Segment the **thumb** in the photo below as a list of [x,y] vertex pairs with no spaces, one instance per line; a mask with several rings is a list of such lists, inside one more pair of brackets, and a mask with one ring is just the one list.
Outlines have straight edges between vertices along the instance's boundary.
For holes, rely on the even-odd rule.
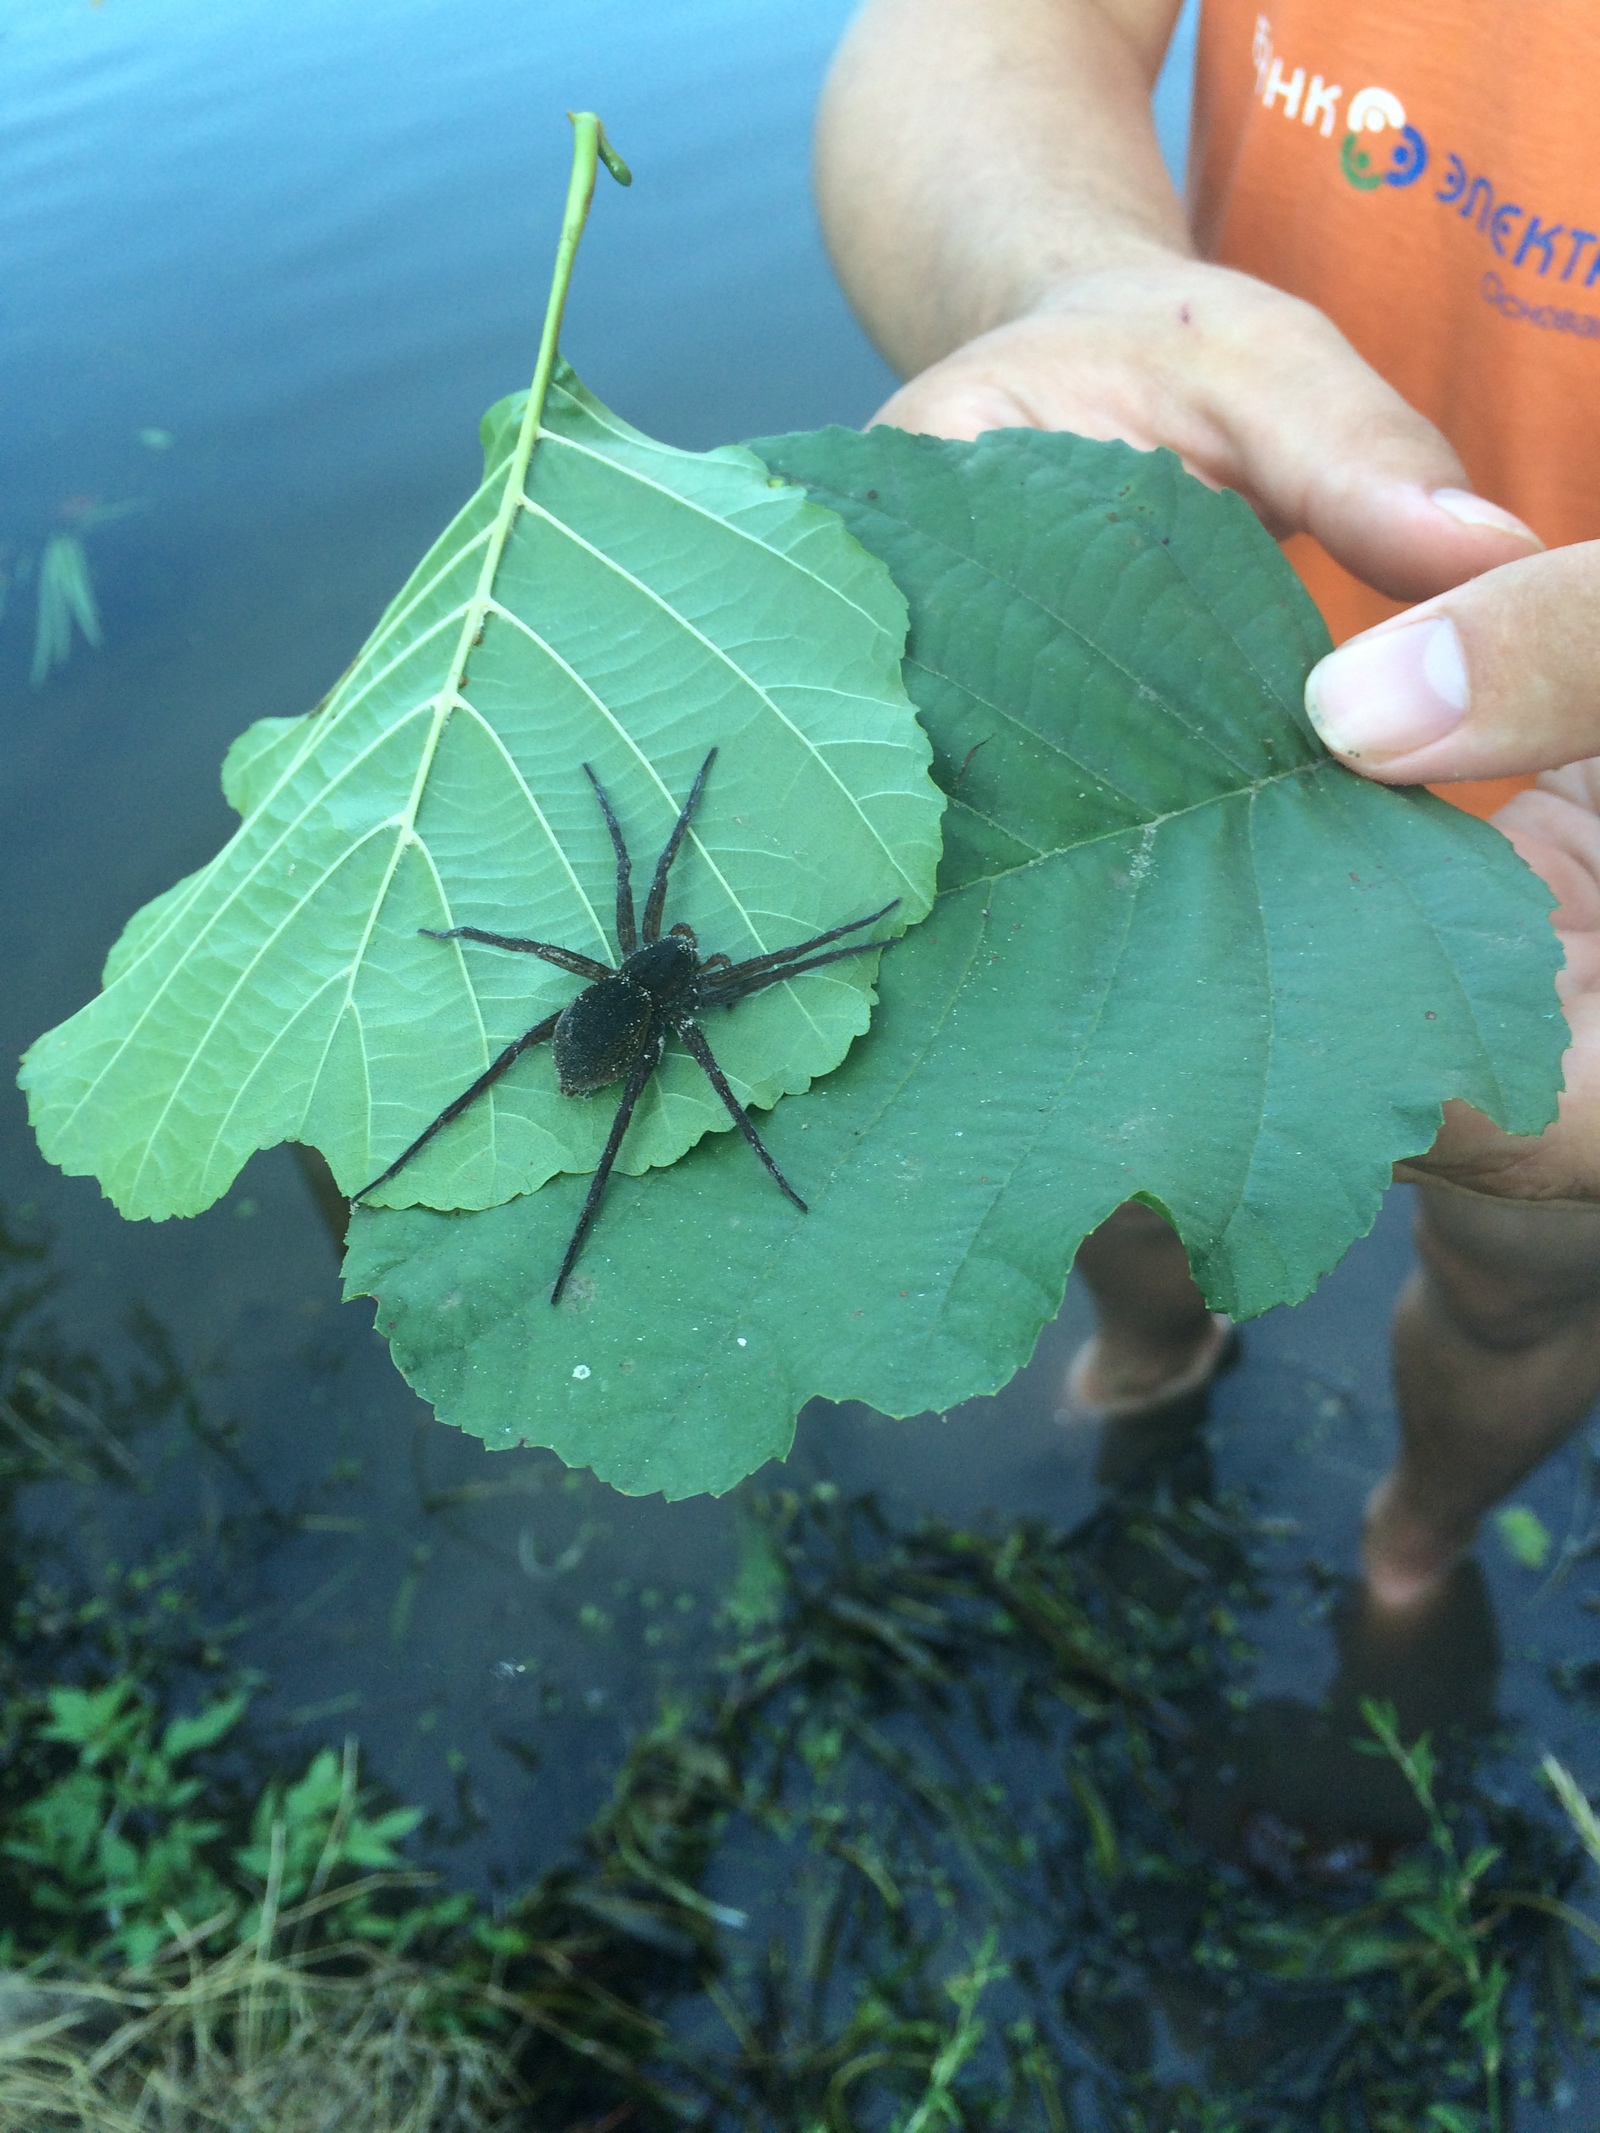
[[1463,465],[1443,433],[1370,366],[1333,323],[1313,307],[1235,275],[1208,295],[1234,300],[1190,305],[1194,344],[1186,353],[1196,379],[1193,389],[1228,448],[1215,469],[1195,468],[1241,490],[1276,534],[1306,531],[1352,574],[1396,600],[1419,601],[1540,548],[1538,537],[1512,513],[1470,490]]
[[1315,667],[1306,683],[1306,710],[1327,748],[1351,767],[1385,783],[1432,783],[1537,773],[1600,754],[1600,540],[1511,562],[1347,642]]

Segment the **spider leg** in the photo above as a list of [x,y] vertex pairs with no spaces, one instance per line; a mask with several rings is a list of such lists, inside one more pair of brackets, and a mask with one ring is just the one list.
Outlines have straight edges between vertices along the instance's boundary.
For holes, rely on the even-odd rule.
[[680,1038],[704,1071],[737,1126],[786,1197],[802,1212],[809,1212],[807,1204],[789,1183],[764,1145],[752,1121],[733,1093],[713,1055],[703,1034],[692,1021],[685,1020],[674,1025]]
[[459,938],[508,950],[533,954],[563,969],[592,981],[616,975],[611,967],[571,950],[532,940],[503,936],[470,926],[461,926],[442,931],[426,928],[418,929],[422,934],[440,941],[447,941]]
[[559,1009],[506,1047],[477,1079],[438,1115],[396,1160],[352,1197],[352,1205],[386,1182],[413,1159],[432,1138],[458,1117],[505,1073],[522,1053],[550,1038],[560,1017]]
[[705,758],[657,864],[645,906],[641,930],[643,942],[648,945],[659,939],[661,918],[665,900],[668,874],[701,795],[709,770],[717,755],[717,747],[712,747]]
[[585,762],[582,767],[595,792],[611,838],[616,860],[616,928],[619,950],[624,959],[634,953],[638,945],[631,885],[631,860],[621,829],[607,796],[591,766]]
[[662,1043],[658,1040],[647,1047],[630,1071],[609,1136],[551,1292],[551,1305],[558,1303],[586,1235],[593,1222],[623,1138],[640,1095],[661,1057]]
[[741,982],[729,983],[744,966],[736,966],[733,972],[717,975],[699,991],[700,1004],[709,1007],[729,1007],[745,997],[804,973],[843,959],[896,945],[896,940],[870,941],[836,949],[804,961],[757,973]]
[[[896,898],[879,910],[860,919],[838,926],[793,946],[732,964],[727,969],[724,979],[733,979],[778,968],[863,928],[873,925],[898,906],[900,899]],[[866,947],[886,944],[872,943],[847,952],[864,952]],[[717,958],[708,958],[702,968],[708,968]]]

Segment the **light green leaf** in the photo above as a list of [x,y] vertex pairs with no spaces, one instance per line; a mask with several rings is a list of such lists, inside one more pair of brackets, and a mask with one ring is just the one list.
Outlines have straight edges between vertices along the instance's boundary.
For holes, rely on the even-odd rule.
[[177,1718],[169,1722],[162,1735],[161,1754],[167,1762],[172,1763],[197,1750],[212,1746],[236,1725],[251,1701],[249,1691],[241,1691],[205,1706],[194,1714]]
[[46,1693],[51,1719],[40,1727],[41,1738],[79,1745],[91,1750],[90,1761],[138,1731],[143,1714],[132,1683],[121,1679],[95,1692],[68,1686],[53,1687]]
[[[242,826],[216,859],[137,914],[108,960],[104,993],[29,1051],[22,1076],[44,1153],[71,1173],[94,1173],[124,1214],[154,1217],[198,1212],[224,1192],[254,1149],[292,1138],[321,1147],[347,1193],[366,1185],[516,1036],[574,996],[578,981],[536,958],[423,938],[418,929],[471,924],[615,960],[612,848],[581,765],[591,762],[612,796],[644,884],[708,747],[719,752],[692,834],[674,871],[667,915],[735,959],[791,943],[899,898],[894,928],[920,919],[931,901],[942,798],[927,777],[928,747],[899,679],[905,605],[882,567],[836,521],[738,447],[697,455],[659,445],[620,422],[559,368],[534,448],[521,394],[485,417],[485,481],[424,559],[326,705],[304,719],[265,719],[233,744],[223,777]],[[615,1105],[560,1097],[548,1051],[532,1054],[379,1195],[389,1203],[482,1208],[596,1163]],[[834,1067],[869,1021],[872,957],[760,994],[730,1019],[718,1053],[736,1094],[763,1108]],[[691,1059],[673,1053],[638,1109],[622,1154],[626,1170],[669,1164],[729,1118]]]
[[349,1291],[374,1293],[399,1365],[441,1416],[498,1446],[535,1441],[630,1491],[721,1490],[788,1445],[797,1408],[815,1393],[905,1415],[997,1389],[1029,1356],[1085,1233],[1135,1193],[1171,1213],[1212,1304],[1244,1317],[1304,1295],[1371,1223],[1396,1160],[1428,1147],[1445,1097],[1465,1097],[1512,1131],[1537,1132],[1552,1114],[1563,1042],[1547,893],[1495,832],[1429,797],[1355,779],[1321,752],[1302,715],[1302,679],[1328,640],[1286,563],[1242,502],[1192,482],[1170,455],[1016,431],[955,445],[881,429],[776,439],[760,447],[771,466],[809,484],[887,562],[912,605],[908,677],[952,800],[936,911],[883,958],[873,1030],[839,1070],[768,1122],[771,1149],[812,1209],[800,1216],[736,1143],[706,1144],[667,1173],[614,1183],[560,1310],[547,1293],[583,1194],[575,1179],[481,1215],[355,1214],[346,1268]]

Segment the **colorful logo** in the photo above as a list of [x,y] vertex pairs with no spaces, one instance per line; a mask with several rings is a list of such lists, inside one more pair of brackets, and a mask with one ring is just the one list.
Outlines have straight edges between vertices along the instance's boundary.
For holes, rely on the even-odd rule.
[[[1384,185],[1403,187],[1416,182],[1428,165],[1428,151],[1422,134],[1407,123],[1405,108],[1398,97],[1382,87],[1371,86],[1361,90],[1352,98],[1347,114],[1348,130],[1341,147],[1341,166],[1348,181],[1359,190],[1372,191]],[[1374,168],[1373,157],[1362,144],[1363,135],[1379,136],[1391,131],[1397,133],[1387,168]]]

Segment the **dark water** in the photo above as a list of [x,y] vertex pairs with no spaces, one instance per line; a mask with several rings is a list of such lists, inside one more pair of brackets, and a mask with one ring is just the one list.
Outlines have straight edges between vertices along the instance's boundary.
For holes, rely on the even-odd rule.
[[[476,472],[478,414],[529,372],[568,152],[567,107],[596,107],[637,174],[631,193],[601,189],[564,340],[585,381],[635,424],[686,446],[867,416],[892,382],[832,287],[806,193],[808,118],[844,0],[236,0],[221,10],[200,0],[14,0],[0,22],[0,561],[36,556],[50,533],[84,523],[106,640],[31,688],[32,583],[15,584],[0,634],[1,1053],[11,1056],[94,989],[104,952],[134,906],[207,857],[230,828],[216,776],[226,742],[256,716],[300,712],[320,696]],[[248,1625],[240,1649],[271,1678],[261,1707],[294,1755],[353,1728],[376,1771],[461,1836],[463,1862],[520,1881],[583,1819],[662,1680],[693,1669],[735,1546],[732,1505],[623,1500],[539,1454],[491,1455],[437,1426],[396,1377],[363,1309],[340,1306],[335,1255],[291,1156],[260,1156],[221,1207],[189,1224],[124,1226],[88,1182],[63,1180],[39,1161],[14,1091],[0,1098],[0,1198],[48,1223],[71,1281],[60,1308],[74,1338],[116,1351],[133,1302],[167,1325],[232,1453],[172,1455],[162,1493],[83,1543],[90,1554],[186,1536]],[[1278,1604],[1263,1624],[1262,1688],[1315,1700],[1335,1670],[1328,1597],[1353,1564],[1360,1504],[1391,1452],[1385,1320],[1411,1256],[1401,1194],[1313,1301],[1257,1323],[1212,1406],[1221,1478],[1255,1488],[1279,1520]],[[909,1425],[819,1406],[801,1424],[798,1469],[880,1492],[897,1512],[1025,1511],[1071,1524],[1095,1501],[1095,1441],[1052,1420],[1061,1369],[1087,1324],[1077,1297],[1005,1395]],[[1499,1620],[1502,1712],[1520,1725],[1512,1768],[1552,1748],[1595,1790],[1600,1751],[1592,1718],[1553,1687],[1550,1669],[1592,1647],[1589,1452],[1576,1443],[1522,1492],[1575,1560],[1536,1576],[1491,1535],[1479,1549]],[[246,1545],[230,1519],[258,1497],[277,1513]],[[1181,82],[1162,92],[1169,139],[1182,134]],[[86,504],[135,506],[114,521],[85,522]]]

